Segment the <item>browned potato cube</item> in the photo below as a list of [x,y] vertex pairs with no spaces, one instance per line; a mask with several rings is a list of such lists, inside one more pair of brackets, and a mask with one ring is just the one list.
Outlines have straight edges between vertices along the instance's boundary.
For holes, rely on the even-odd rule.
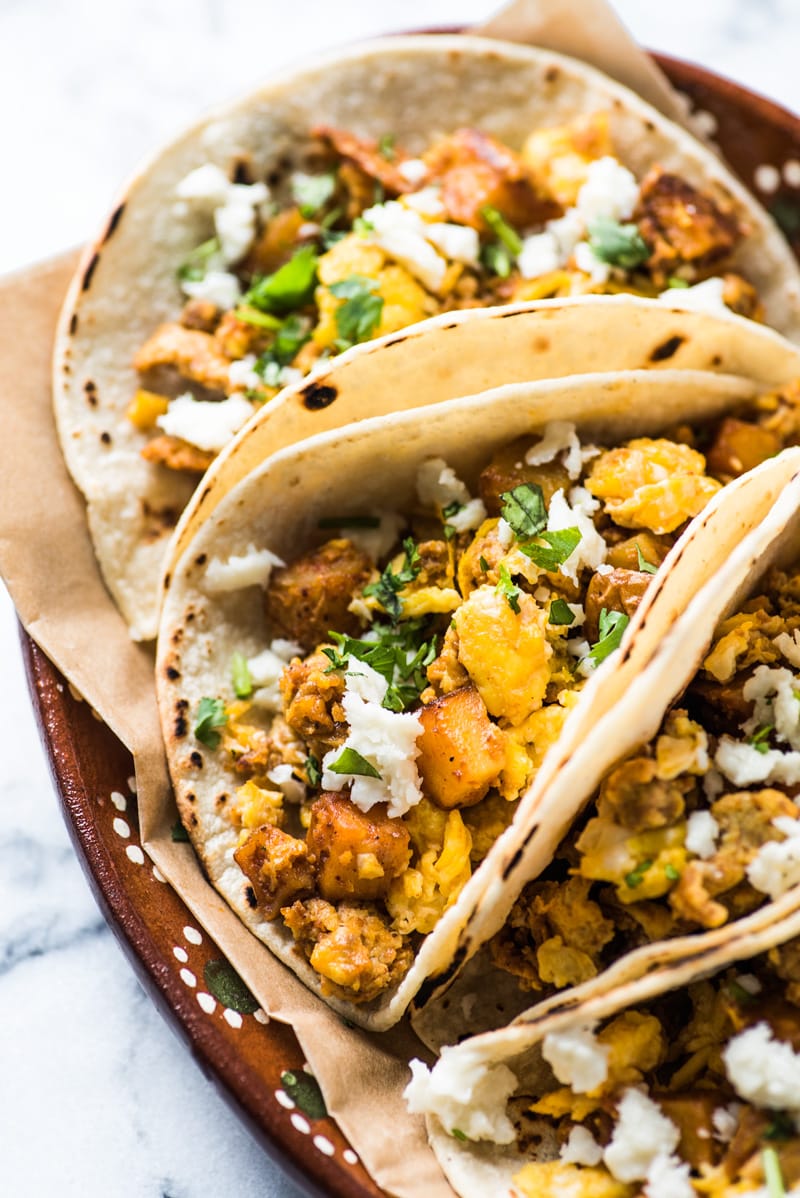
[[622,612],[630,617],[634,614],[646,590],[653,578],[651,574],[637,570],[615,569],[606,574],[595,573],[590,581],[585,602],[585,620],[583,629],[586,639],[593,645],[599,638],[599,621],[600,613],[603,609]]
[[265,825],[255,830],[234,853],[234,858],[251,883],[258,904],[268,919],[274,918],[282,907],[302,896],[313,894],[315,887],[314,871],[306,843],[271,825]]
[[723,481],[740,476],[781,450],[781,441],[776,433],[753,423],[730,417],[722,421],[715,438],[706,456],[708,473]]
[[642,530],[608,549],[607,562],[612,567],[635,571],[640,569],[639,556],[637,552],[637,545],[643,561],[655,567],[659,567],[667,555],[673,540],[668,537],[660,537],[647,530]]
[[469,686],[454,691],[421,708],[418,713],[424,731],[417,741],[420,752],[417,762],[426,796],[441,807],[447,809],[472,806],[481,800],[498,777],[505,763],[505,749],[503,733],[490,721],[484,703],[475,687]]
[[318,890],[322,897],[332,902],[343,899],[373,900],[385,896],[392,880],[406,869],[410,858],[409,833],[401,820],[387,817],[384,805],[377,805],[365,814],[345,796],[324,792],[313,804],[307,838],[308,849],[316,859]]
[[565,467],[556,461],[537,466],[526,464],[525,453],[536,442],[529,437],[523,437],[496,451],[479,477],[479,492],[490,516],[500,515],[502,505],[501,494],[523,483],[537,484],[542,488],[545,504],[549,505],[553,495],[559,489],[567,490],[573,485]]
[[373,567],[367,555],[346,539],[334,539],[303,555],[287,566],[273,572],[265,599],[267,620],[273,636],[284,637],[299,644],[308,652],[328,640],[331,630],[355,636],[361,627],[358,617],[348,611],[349,604],[367,582]]

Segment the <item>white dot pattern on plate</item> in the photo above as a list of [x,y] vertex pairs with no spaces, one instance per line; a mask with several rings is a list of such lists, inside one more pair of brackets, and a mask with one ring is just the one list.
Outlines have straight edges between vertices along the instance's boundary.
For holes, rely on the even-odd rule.
[[196,987],[196,977],[194,973],[187,968],[185,968],[180,970],[180,977],[186,985],[192,988]]
[[122,838],[127,838],[131,835],[131,831],[130,827],[126,821],[120,817],[116,817],[112,823],[113,830]]
[[325,1136],[317,1134],[313,1139],[313,1144],[320,1152],[329,1157],[335,1155],[335,1149],[333,1144]]
[[157,882],[164,884],[166,883],[166,879],[157,866],[153,866],[152,872],[155,879]]
[[127,779],[127,785],[132,794],[136,795],[137,791],[137,784],[135,776],[132,776]]
[[132,862],[138,865],[143,865],[145,860],[143,850],[137,845],[129,845],[126,849],[126,854]]
[[348,1148],[343,1151],[343,1158],[348,1164],[355,1165],[358,1163],[358,1156],[352,1149]]
[[311,1130],[310,1122],[301,1114],[295,1111],[291,1116],[291,1122],[297,1131],[303,1134],[309,1134]]
[[120,791],[112,791],[110,795],[110,799],[118,811],[123,812],[127,809],[127,799]]
[[282,1089],[277,1089],[275,1093],[276,1100],[287,1110],[293,1110],[296,1104],[292,1098]]
[[184,937],[190,944],[199,945],[202,943],[202,935],[195,927],[188,925],[183,928]]
[[253,1014],[256,1021],[263,1025],[269,1024],[269,1017],[265,1011],[261,1008],[258,1008]]
[[692,115],[692,120],[696,131],[705,136],[711,136],[718,130],[718,122],[716,116],[707,110],[700,109]]
[[756,169],[754,176],[756,187],[763,192],[770,193],[775,192],[780,184],[780,173],[776,167],[770,164],[761,164]]
[[188,960],[188,954],[185,949],[179,946],[175,946],[173,949],[173,954],[178,961],[185,964]]
[[240,1013],[227,1007],[223,1012],[223,1017],[230,1026],[235,1029],[241,1028],[243,1021]]
[[800,162],[796,159],[791,159],[786,161],[783,167],[783,178],[788,185],[795,188],[800,187]]
[[216,1001],[211,995],[206,992],[198,992],[197,997],[198,1003],[203,1011],[210,1015],[216,1010]]

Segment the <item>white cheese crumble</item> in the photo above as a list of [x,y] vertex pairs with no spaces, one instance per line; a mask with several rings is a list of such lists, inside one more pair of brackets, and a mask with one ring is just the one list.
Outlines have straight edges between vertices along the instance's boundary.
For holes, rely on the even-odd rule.
[[166,413],[157,418],[156,423],[165,433],[179,438],[203,450],[214,452],[222,450],[225,446],[253,414],[253,407],[243,396],[235,394],[222,401],[199,401],[187,392],[170,401]]
[[584,1127],[577,1125],[572,1128],[568,1140],[562,1147],[560,1155],[560,1160],[565,1163],[570,1163],[587,1166],[595,1166],[602,1160],[603,1150],[588,1130]]
[[[351,785],[350,800],[365,813],[377,803],[387,802],[387,815],[398,818],[422,800],[421,781],[415,761],[419,753],[416,740],[423,730],[418,714],[393,712],[381,706],[388,688],[387,680],[366,664],[351,656],[345,676],[345,690],[342,703],[348,726],[348,735],[343,745],[333,748],[323,759],[322,788],[329,791],[340,791],[347,785]],[[335,773],[330,768],[345,748],[354,749],[379,772],[380,778]]]
[[685,841],[686,848],[693,854],[702,859],[707,859],[713,856],[716,851],[716,841],[720,831],[719,824],[713,816],[710,811],[700,810],[692,813],[689,817],[687,823]]
[[397,170],[405,180],[413,185],[420,183],[428,175],[428,168],[424,160],[417,158],[409,158],[397,164]]
[[241,289],[238,279],[230,272],[218,269],[208,269],[202,279],[194,280],[188,279],[181,281],[181,288],[184,293],[191,298],[207,301],[224,310],[228,310],[236,306],[241,298]]
[[456,475],[454,470],[441,458],[431,458],[421,464],[417,473],[417,495],[422,506],[441,510],[454,503],[461,504],[460,510],[447,517],[447,522],[459,532],[475,529],[486,519],[487,514],[485,506],[480,498],[472,499],[467,487]]
[[251,185],[232,183],[223,170],[210,162],[189,173],[176,187],[176,193],[180,199],[212,212],[216,234],[220,243],[220,256],[225,266],[237,262],[247,253],[255,236],[257,211],[270,195],[263,181]]
[[448,524],[458,532],[470,531],[478,528],[487,519],[487,511],[483,501],[479,498],[469,500],[458,511],[447,517]]
[[629,219],[638,201],[639,185],[634,175],[614,158],[606,156],[591,163],[588,168],[587,177],[578,194],[576,208],[587,225],[600,218],[622,221]]
[[380,248],[418,279],[429,291],[436,292],[441,288],[447,268],[445,260],[427,239],[426,225],[419,215],[395,201],[389,201],[364,210],[363,217],[372,227],[367,236],[367,240]]
[[510,548],[514,541],[515,537],[513,530],[507,521],[502,516],[498,520],[495,531],[498,542],[504,548]]
[[404,207],[408,208],[424,217],[435,219],[445,215],[445,209],[441,197],[441,188],[436,185],[430,185],[415,192],[403,196],[399,202]]
[[267,778],[277,786],[289,802],[296,803],[302,802],[306,794],[306,788],[303,783],[293,776],[292,767],[288,762],[276,766],[267,773]]
[[476,267],[479,263],[480,243],[477,231],[469,227],[445,222],[425,224],[425,236],[447,259]]
[[464,1047],[444,1047],[432,1071],[417,1059],[410,1061],[412,1078],[403,1093],[409,1110],[413,1114],[432,1113],[448,1132],[458,1131],[471,1140],[488,1140],[498,1144],[511,1144],[516,1138],[516,1130],[506,1114],[506,1104],[517,1086],[517,1078],[507,1066],[502,1064],[487,1067],[485,1063]]
[[796,668],[800,668],[800,629],[796,629],[791,636],[785,632],[781,633],[773,639],[773,643],[787,660]]
[[[255,585],[266,587],[273,568],[286,565],[284,561],[268,549],[258,549],[251,543],[243,554],[231,555],[225,562],[218,558],[213,558],[206,568],[204,584],[206,591],[214,594],[232,591]],[[253,681],[258,682],[258,678],[254,677]]]
[[559,565],[559,571],[577,584],[580,571],[584,568],[595,570],[605,562],[607,547],[605,541],[596,529],[591,516],[600,507],[599,502],[584,488],[575,486],[571,489],[568,500],[561,489],[555,492],[551,499],[548,511],[547,531],[558,531],[576,527],[580,533],[581,539],[567,559]]
[[542,1055],[551,1067],[558,1081],[571,1087],[575,1093],[588,1093],[602,1084],[608,1076],[608,1060],[610,1049],[598,1041],[591,1026],[567,1028],[561,1032],[552,1032],[545,1036],[542,1045]]
[[575,250],[574,258],[576,267],[584,273],[589,275],[592,283],[599,284],[607,282],[611,274],[611,265],[597,256],[589,242],[585,241],[578,244]]
[[598,455],[600,450],[593,445],[581,446],[574,423],[563,421],[551,421],[545,427],[542,433],[541,440],[529,448],[525,455],[525,462],[530,465],[538,466],[553,461],[560,453],[564,453],[564,465],[570,478],[574,481],[578,478],[586,461]]
[[756,746],[743,742],[738,742],[724,735],[720,740],[714,760],[719,771],[738,787],[747,787],[753,784],[765,782],[793,785],[800,783],[800,752],[782,752],[774,748],[762,753]]
[[741,1104],[733,1102],[724,1107],[716,1108],[712,1114],[713,1137],[723,1143],[728,1143],[732,1140],[738,1125]]
[[795,693],[800,686],[800,681],[789,669],[760,665],[743,686],[743,696],[746,701],[754,703],[753,726],[746,729],[751,733],[757,726],[772,725],[777,739],[787,743],[795,750],[800,750],[800,704]]
[[643,1092],[630,1087],[624,1094],[617,1111],[617,1118],[611,1140],[604,1152],[604,1162],[617,1180],[625,1182],[646,1180],[658,1157],[671,1157],[677,1148],[680,1138],[679,1130],[663,1113],[658,1105]]
[[403,517],[393,512],[383,511],[376,514],[380,522],[377,528],[362,529],[343,526],[341,534],[363,551],[376,563],[390,551],[397,541],[405,522]]
[[262,378],[255,372],[254,367],[257,361],[256,354],[247,354],[242,358],[232,362],[228,369],[228,378],[233,387],[244,389],[260,388],[263,383]]
[[736,982],[744,991],[752,996],[759,994],[762,990],[762,984],[755,975],[745,973],[736,976]]
[[722,775],[716,769],[710,768],[702,779],[702,784],[704,795],[710,804],[723,792],[725,785]]
[[207,163],[189,172],[177,185],[175,193],[179,198],[212,208],[225,203],[231,183],[226,173],[219,167],[211,163]]
[[647,1198],[696,1198],[696,1191],[690,1180],[690,1166],[673,1155],[660,1155],[654,1160],[648,1172],[644,1193]]
[[759,1107],[800,1112],[800,1057],[789,1044],[775,1039],[768,1023],[760,1022],[732,1038],[721,1054],[728,1078],[740,1098]]
[[[285,666],[293,657],[302,656],[303,650],[299,645],[284,639],[278,638],[273,640],[269,648],[248,660],[248,668],[254,689],[251,698],[254,703],[272,712],[278,712],[281,708],[281,696],[279,683]],[[275,769],[285,768],[280,766]]]
[[747,879],[756,890],[767,895],[774,900],[800,882],[800,821],[780,815],[771,822],[785,835],[786,839],[779,841],[770,841],[760,846],[754,858],[746,868]]
[[522,248],[517,258],[517,265],[523,278],[533,279],[557,270],[565,264],[557,238],[547,228],[545,231],[525,237],[522,243]]
[[684,288],[670,288],[659,295],[659,300],[679,309],[729,315],[730,311],[723,300],[724,280],[718,277],[713,277],[697,284]]

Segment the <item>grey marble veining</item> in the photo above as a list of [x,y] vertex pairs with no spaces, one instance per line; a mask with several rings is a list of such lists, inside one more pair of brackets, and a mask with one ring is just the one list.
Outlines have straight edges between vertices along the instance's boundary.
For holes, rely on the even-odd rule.
[[[13,608],[0,587],[0,1153],[3,1191],[25,1197],[49,1193],[86,1198],[211,1198],[297,1195],[237,1123],[146,999],[101,918],[74,858],[41,754],[21,669]],[[115,3],[0,0],[0,101],[4,182],[0,204],[0,274],[51,254],[90,236],[118,187],[142,155],[204,108],[239,93],[301,54],[390,28],[443,24],[489,16],[491,0],[391,0],[379,6],[356,0],[279,3],[274,0],[119,0]],[[643,43],[714,67],[797,109],[800,105],[800,74],[795,67],[800,35],[800,5],[791,0],[671,0],[668,5],[619,0],[616,7]]]

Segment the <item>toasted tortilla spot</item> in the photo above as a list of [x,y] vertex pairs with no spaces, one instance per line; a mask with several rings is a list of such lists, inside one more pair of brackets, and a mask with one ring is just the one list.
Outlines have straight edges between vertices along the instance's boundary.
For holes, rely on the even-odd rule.
[[329,385],[313,384],[303,390],[302,395],[304,406],[310,410],[321,410],[331,405],[337,399],[338,391],[336,387]]
[[174,723],[174,734],[177,739],[182,739],[187,735],[188,731],[187,721],[183,714],[176,716]]
[[192,765],[199,769],[203,769],[203,759],[201,753],[196,750],[193,750],[190,756],[190,761]]
[[174,681],[180,678],[180,672],[176,668],[171,666],[167,666],[165,672],[168,679]]
[[251,909],[255,909],[258,905],[255,893],[252,887],[248,885],[245,888],[244,893],[247,904]]
[[116,231],[125,208],[125,202],[121,202],[110,217],[103,241],[108,242]]
[[99,260],[99,254],[95,252],[92,256],[84,273],[81,286],[84,292],[88,291],[97,265]]
[[104,430],[100,435],[101,442],[105,445],[110,445],[112,442],[112,438],[110,433]]
[[685,340],[684,336],[676,335],[668,339],[654,349],[650,355],[650,361],[654,362],[667,360],[673,357]]
[[70,335],[74,335],[77,331],[79,322],[78,313],[76,311],[72,313],[69,324],[69,331]]

